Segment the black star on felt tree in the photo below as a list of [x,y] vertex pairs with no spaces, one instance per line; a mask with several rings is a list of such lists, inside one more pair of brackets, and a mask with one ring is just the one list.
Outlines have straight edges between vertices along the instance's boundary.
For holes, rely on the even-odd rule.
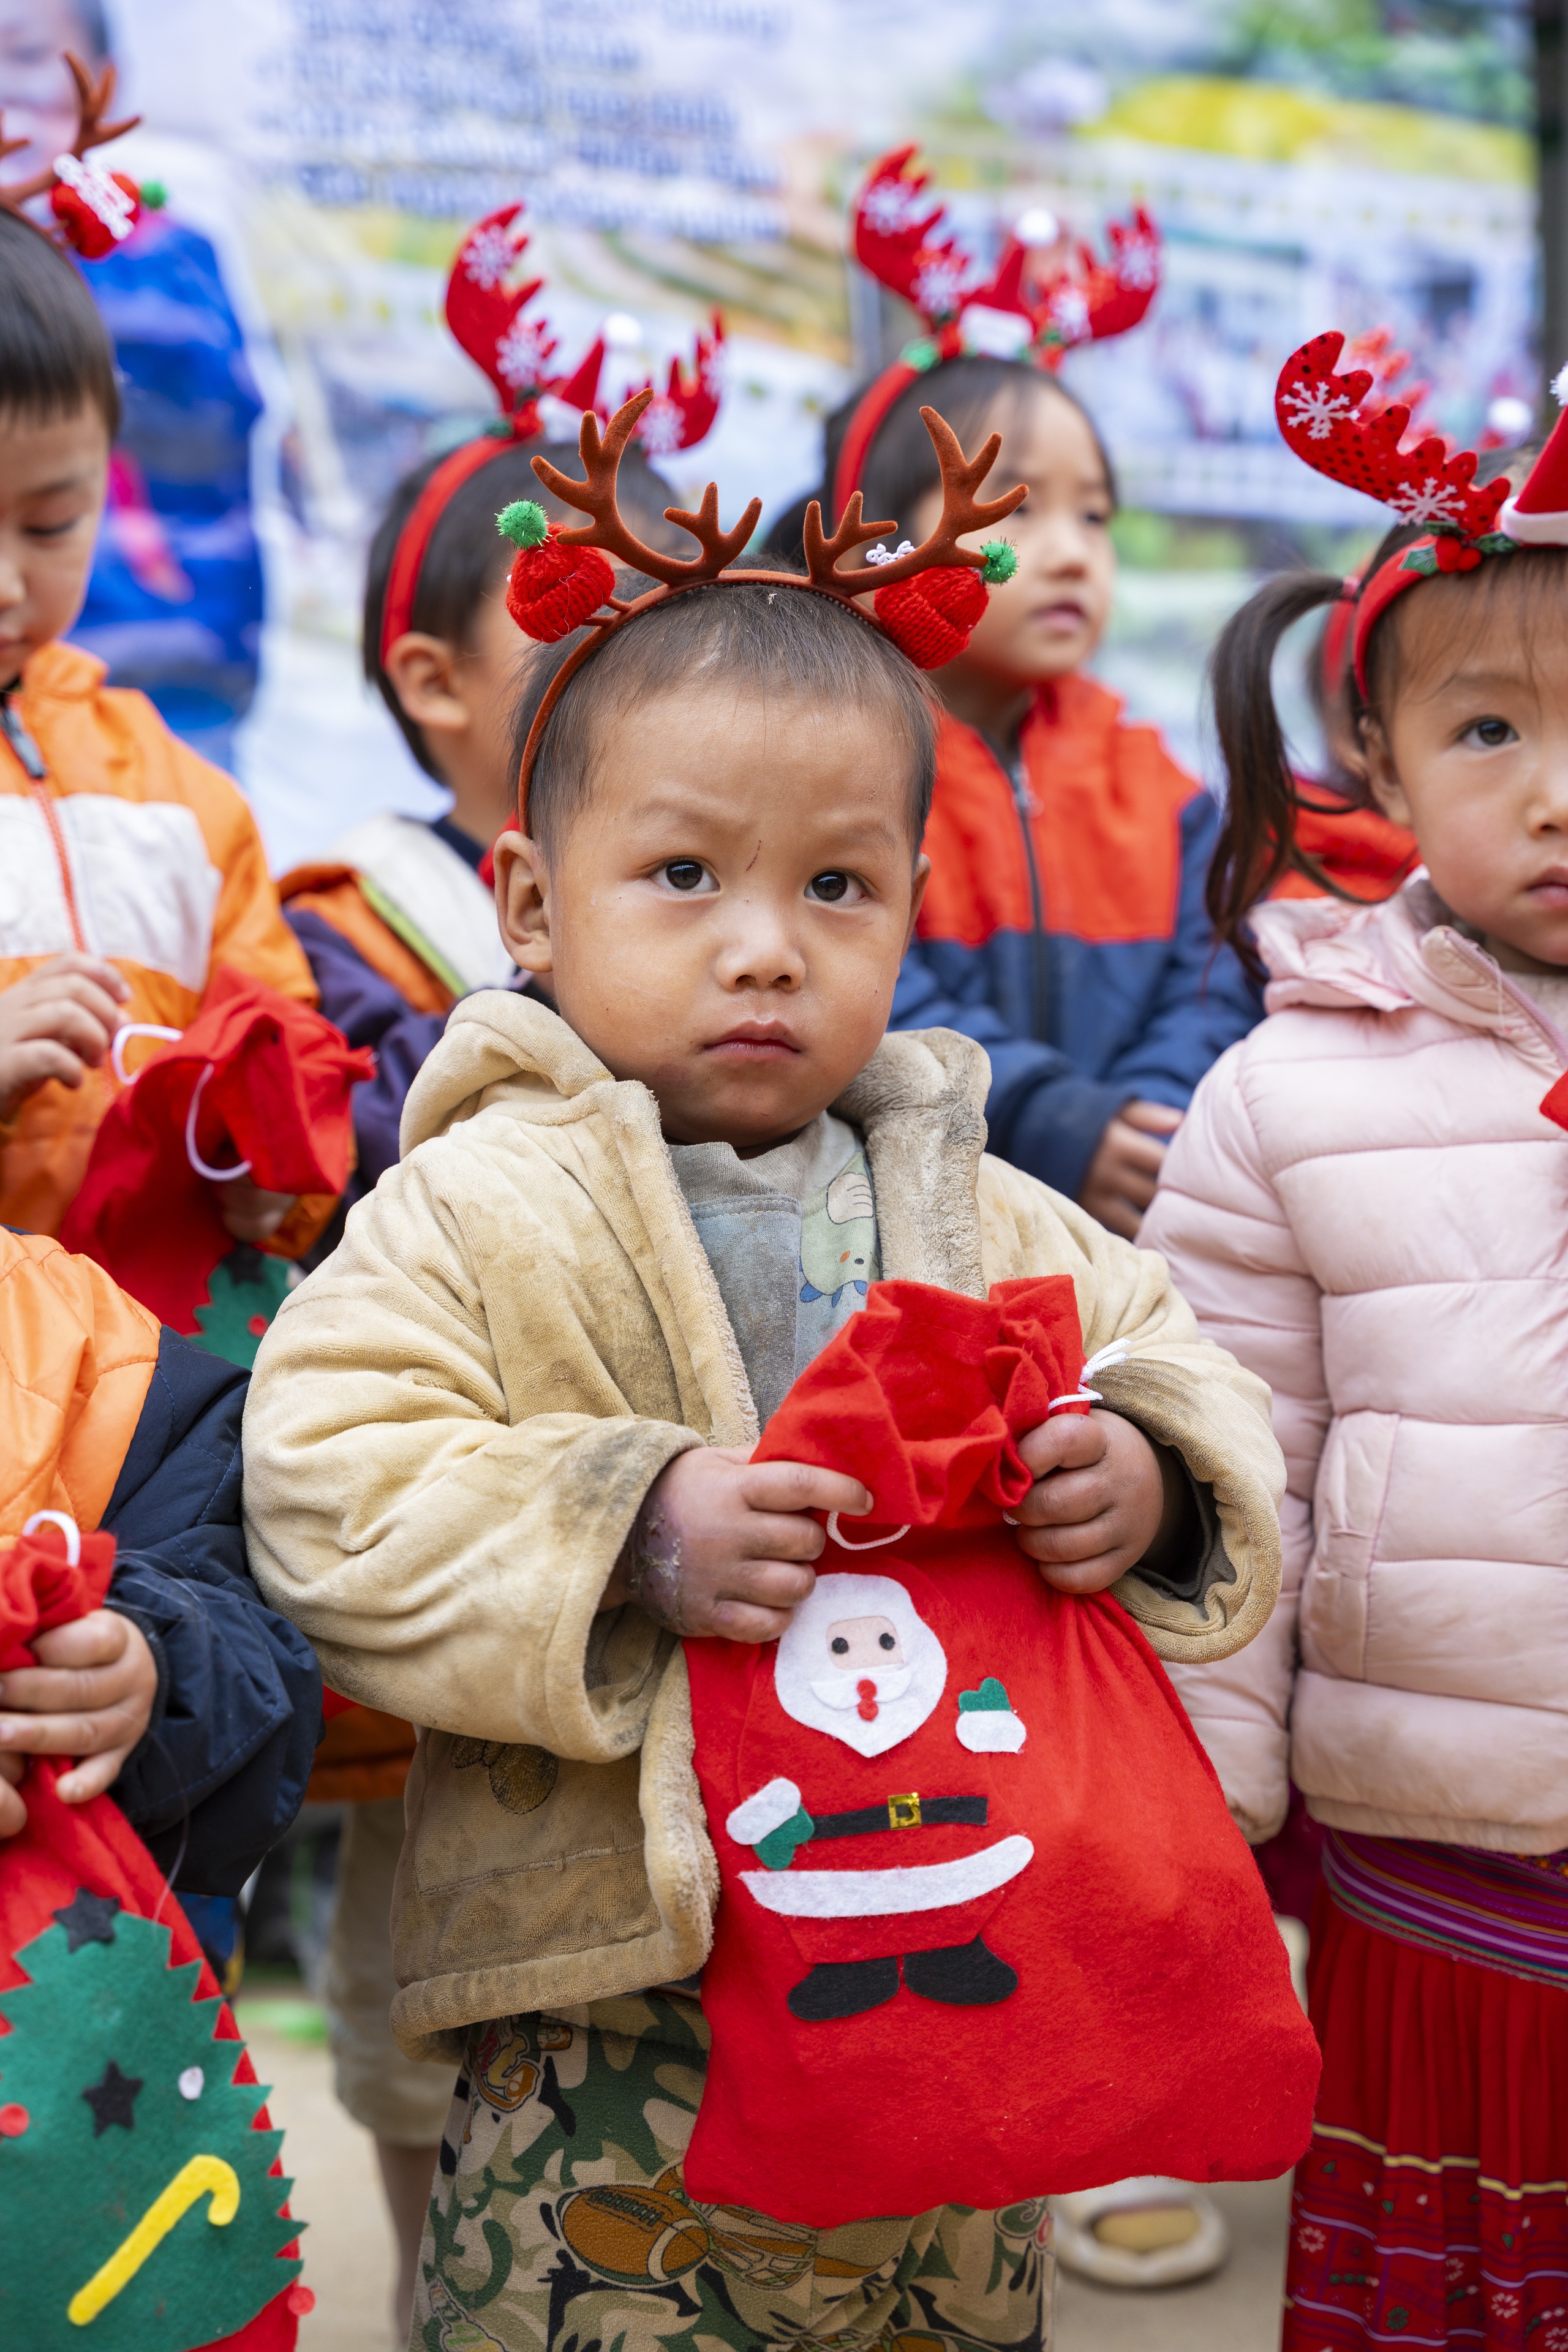
[[114,1900],[83,1892],[54,1914],[55,1923],[16,1955],[30,1981],[0,1994],[7,2031],[0,2039],[0,2343],[37,2352],[187,2352],[237,2334],[296,2277],[299,2261],[279,2259],[301,2225],[279,2214],[291,2183],[269,2173],[283,2135],[251,2127],[266,2091],[231,2079],[243,2045],[213,2038],[220,2000],[192,2000],[200,1964],[169,1967],[170,1929],[120,1909]]

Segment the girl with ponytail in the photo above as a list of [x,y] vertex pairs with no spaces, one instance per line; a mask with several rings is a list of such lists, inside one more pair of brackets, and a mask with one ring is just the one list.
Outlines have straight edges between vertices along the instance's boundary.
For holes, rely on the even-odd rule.
[[1284,2352],[1347,2352],[1394,2341],[1507,2348],[1568,2343],[1563,2282],[1568,2261],[1568,1579],[1561,1499],[1568,1484],[1568,418],[1515,494],[1435,439],[1405,451],[1405,409],[1363,410],[1370,375],[1335,373],[1343,338],[1325,334],[1291,356],[1276,401],[1284,437],[1315,468],[1384,498],[1400,518],[1345,606],[1347,693],[1367,805],[1413,834],[1421,863],[1387,902],[1270,897],[1289,877],[1333,885],[1299,823],[1303,801],[1271,698],[1270,669],[1285,631],[1344,592],[1324,575],[1274,582],[1232,620],[1214,657],[1215,702],[1231,800],[1209,887],[1215,930],[1261,971],[1269,1016],[1206,1078],[1172,1149],[1145,1230],[1207,1330],[1270,1383],[1289,1470],[1282,1599],[1260,1639],[1231,1661],[1173,1673],[1244,1833],[1261,1843],[1279,1830],[1292,1780],[1325,1834],[1310,1971],[1311,2016],[1326,2057],[1312,2147],[1296,2172]]

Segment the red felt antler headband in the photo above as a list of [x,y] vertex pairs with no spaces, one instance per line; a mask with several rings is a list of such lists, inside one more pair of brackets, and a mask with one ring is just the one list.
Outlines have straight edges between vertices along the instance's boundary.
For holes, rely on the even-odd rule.
[[[665,516],[698,543],[690,558],[672,557],[640,541],[618,512],[615,489],[619,461],[654,395],[647,388],[619,409],[602,436],[593,413],[583,417],[580,445],[586,479],[577,482],[538,456],[531,462],[539,479],[557,499],[592,518],[571,530],[549,522],[537,502],[517,501],[499,517],[500,527],[519,547],[509,581],[508,607],[519,627],[541,643],[555,643],[586,624],[590,633],[560,666],[539,706],[522,752],[518,783],[519,824],[526,831],[529,787],[540,741],[560,698],[577,670],[626,622],[697,587],[761,584],[830,597],[884,635],[920,669],[936,667],[961,653],[987,603],[986,584],[1011,577],[1017,559],[1005,541],[962,548],[959,538],[999,524],[1027,495],[1021,485],[989,501],[977,494],[1000,449],[1001,436],[994,433],[970,460],[944,420],[930,406],[921,411],[942,468],[942,510],[934,530],[917,549],[907,542],[894,553],[873,544],[895,525],[865,522],[858,490],[831,538],[825,533],[819,502],[808,505],[803,529],[805,573],[731,568],[751,540],[763,507],[754,498],[730,531],[720,529],[717,486],[709,483],[697,513],[668,508]],[[657,583],[633,601],[617,597],[613,560]],[[874,622],[857,601],[874,588]],[[863,548],[869,571],[845,562]]]
[[[143,194],[135,181],[123,173],[110,173],[86,160],[90,151],[126,134],[141,121],[140,115],[103,121],[113,96],[117,69],[107,63],[96,79],[76,57],[67,52],[63,58],[76,89],[78,121],[72,145],[47,166],[23,182],[0,185],[0,206],[26,216],[24,207],[37,197],[48,194],[56,237],[87,259],[100,259],[130,235],[143,209]],[[28,145],[26,139],[5,139],[0,120],[0,159]],[[148,202],[162,202],[157,191],[149,190]]]
[[835,511],[841,513],[860,482],[871,443],[896,400],[910,383],[942,362],[973,353],[1019,359],[1054,372],[1067,351],[1079,343],[1121,334],[1142,320],[1162,278],[1159,229],[1140,205],[1130,222],[1110,226],[1110,260],[1100,261],[1081,243],[1068,264],[1037,286],[1036,247],[1017,229],[1009,234],[991,278],[944,228],[944,207],[925,196],[931,175],[910,166],[918,152],[911,144],[887,154],[874,166],[857,200],[853,219],[855,257],[865,269],[918,310],[927,331],[868,388],[846,430],[832,487]]
[[1354,600],[1351,656],[1358,688],[1366,693],[1366,655],[1373,627],[1396,597],[1426,576],[1472,570],[1486,557],[1512,553],[1517,544],[1568,545],[1568,420],[1560,417],[1521,490],[1512,497],[1506,476],[1475,486],[1476,452],[1452,452],[1442,437],[1426,436],[1410,451],[1401,447],[1411,413],[1405,404],[1368,398],[1374,378],[1366,368],[1335,373],[1345,337],[1327,331],[1300,347],[1285,364],[1277,384],[1276,411],[1282,436],[1293,451],[1318,472],[1384,502],[1405,521],[1426,527],[1421,539],[1397,551],[1366,578]]
[[[390,568],[380,636],[383,666],[394,644],[409,630],[420,572],[437,523],[460,486],[503,450],[541,434],[540,399],[546,394],[584,412],[596,407],[605,348],[601,336],[569,377],[550,373],[557,343],[545,319],[523,315],[546,281],[540,276],[518,281],[528,241],[521,201],[498,209],[476,224],[462,239],[448,279],[445,316],[456,341],[491,381],[502,412],[478,438],[453,451],[431,474],[402,529]],[[721,324],[715,312],[712,335],[698,337],[696,373],[689,380],[672,361],[667,392],[651,396],[641,438],[649,456],[667,455],[700,441],[711,428],[719,407]]]

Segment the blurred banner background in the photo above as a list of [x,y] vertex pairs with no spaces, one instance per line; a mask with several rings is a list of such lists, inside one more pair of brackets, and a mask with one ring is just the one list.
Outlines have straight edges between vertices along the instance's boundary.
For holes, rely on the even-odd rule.
[[462,227],[503,200],[526,198],[547,313],[569,367],[612,312],[637,321],[614,360],[626,383],[686,351],[714,303],[725,313],[727,401],[714,434],[664,468],[683,499],[715,476],[727,509],[758,489],[773,514],[815,485],[823,414],[913,331],[913,319],[844,259],[845,206],[866,163],[897,142],[920,140],[955,226],[982,257],[1025,208],[1043,206],[1087,237],[1141,199],[1165,235],[1165,283],[1145,326],[1115,343],[1069,355],[1065,373],[1099,420],[1121,472],[1122,588],[1102,670],[1197,765],[1202,660],[1216,626],[1260,572],[1303,556],[1349,565],[1376,536],[1378,510],[1296,464],[1276,437],[1271,389],[1286,352],[1319,328],[1390,329],[1427,392],[1421,416],[1462,440],[1521,438],[1540,415],[1535,55],[1544,43],[1561,70],[1561,6],[1488,0],[0,0],[0,99],[13,136],[46,112],[61,47],[111,48],[146,126],[127,143],[127,168],[164,182],[168,212],[95,275],[133,387],[127,466],[105,545],[125,576],[96,595],[82,635],[221,754],[229,743],[279,863],[316,850],[372,805],[439,805],[357,680],[357,606],[364,543],[396,478],[489,414],[489,392],[439,323],[445,274]]

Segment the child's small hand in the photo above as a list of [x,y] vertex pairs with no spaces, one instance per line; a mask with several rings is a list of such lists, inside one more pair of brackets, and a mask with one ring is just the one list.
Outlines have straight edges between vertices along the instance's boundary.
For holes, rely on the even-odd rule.
[[74,952],[47,958],[23,980],[0,992],[0,1119],[11,1119],[26,1098],[52,1078],[73,1089],[81,1086],[86,1068],[101,1065],[122,1017],[120,1008],[131,992],[116,967],[98,958]]
[[752,1464],[745,1448],[698,1447],[677,1455],[649,1489],[601,1606],[634,1600],[652,1617],[683,1634],[713,1635],[760,1644],[784,1633],[793,1610],[814,1589],[816,1559],[826,1540],[822,1528],[806,1514],[814,1510],[859,1516],[870,1509],[872,1498],[856,1479],[795,1462]]
[[237,1242],[258,1244],[271,1238],[281,1226],[295,1204],[295,1196],[262,1189],[248,1175],[216,1183],[212,1187],[226,1231]]
[[0,1676],[0,1835],[15,1834],[25,1818],[25,1809],[10,1782],[27,1754],[68,1755],[79,1760],[57,1784],[67,1803],[80,1803],[108,1789],[147,1728],[158,1686],[158,1671],[150,1645],[134,1622],[112,1610],[101,1609],[37,1636],[31,1645],[37,1663]]
[[[1063,1591],[1082,1595],[1104,1590],[1147,1555],[1160,1538],[1167,1514],[1169,1487],[1156,1449],[1133,1423],[1109,1411],[1094,1410],[1088,1416],[1064,1414],[1042,1423],[1019,1440],[1019,1453],[1037,1481],[1013,1514],[1020,1549],[1038,1563],[1044,1580]],[[1180,1508],[1179,1493],[1171,1507]]]
[[1182,1122],[1182,1113],[1169,1106],[1132,1099],[1107,1123],[1079,1192],[1079,1203],[1104,1226],[1128,1239],[1136,1239],[1142,1215],[1152,1202],[1170,1139]]

